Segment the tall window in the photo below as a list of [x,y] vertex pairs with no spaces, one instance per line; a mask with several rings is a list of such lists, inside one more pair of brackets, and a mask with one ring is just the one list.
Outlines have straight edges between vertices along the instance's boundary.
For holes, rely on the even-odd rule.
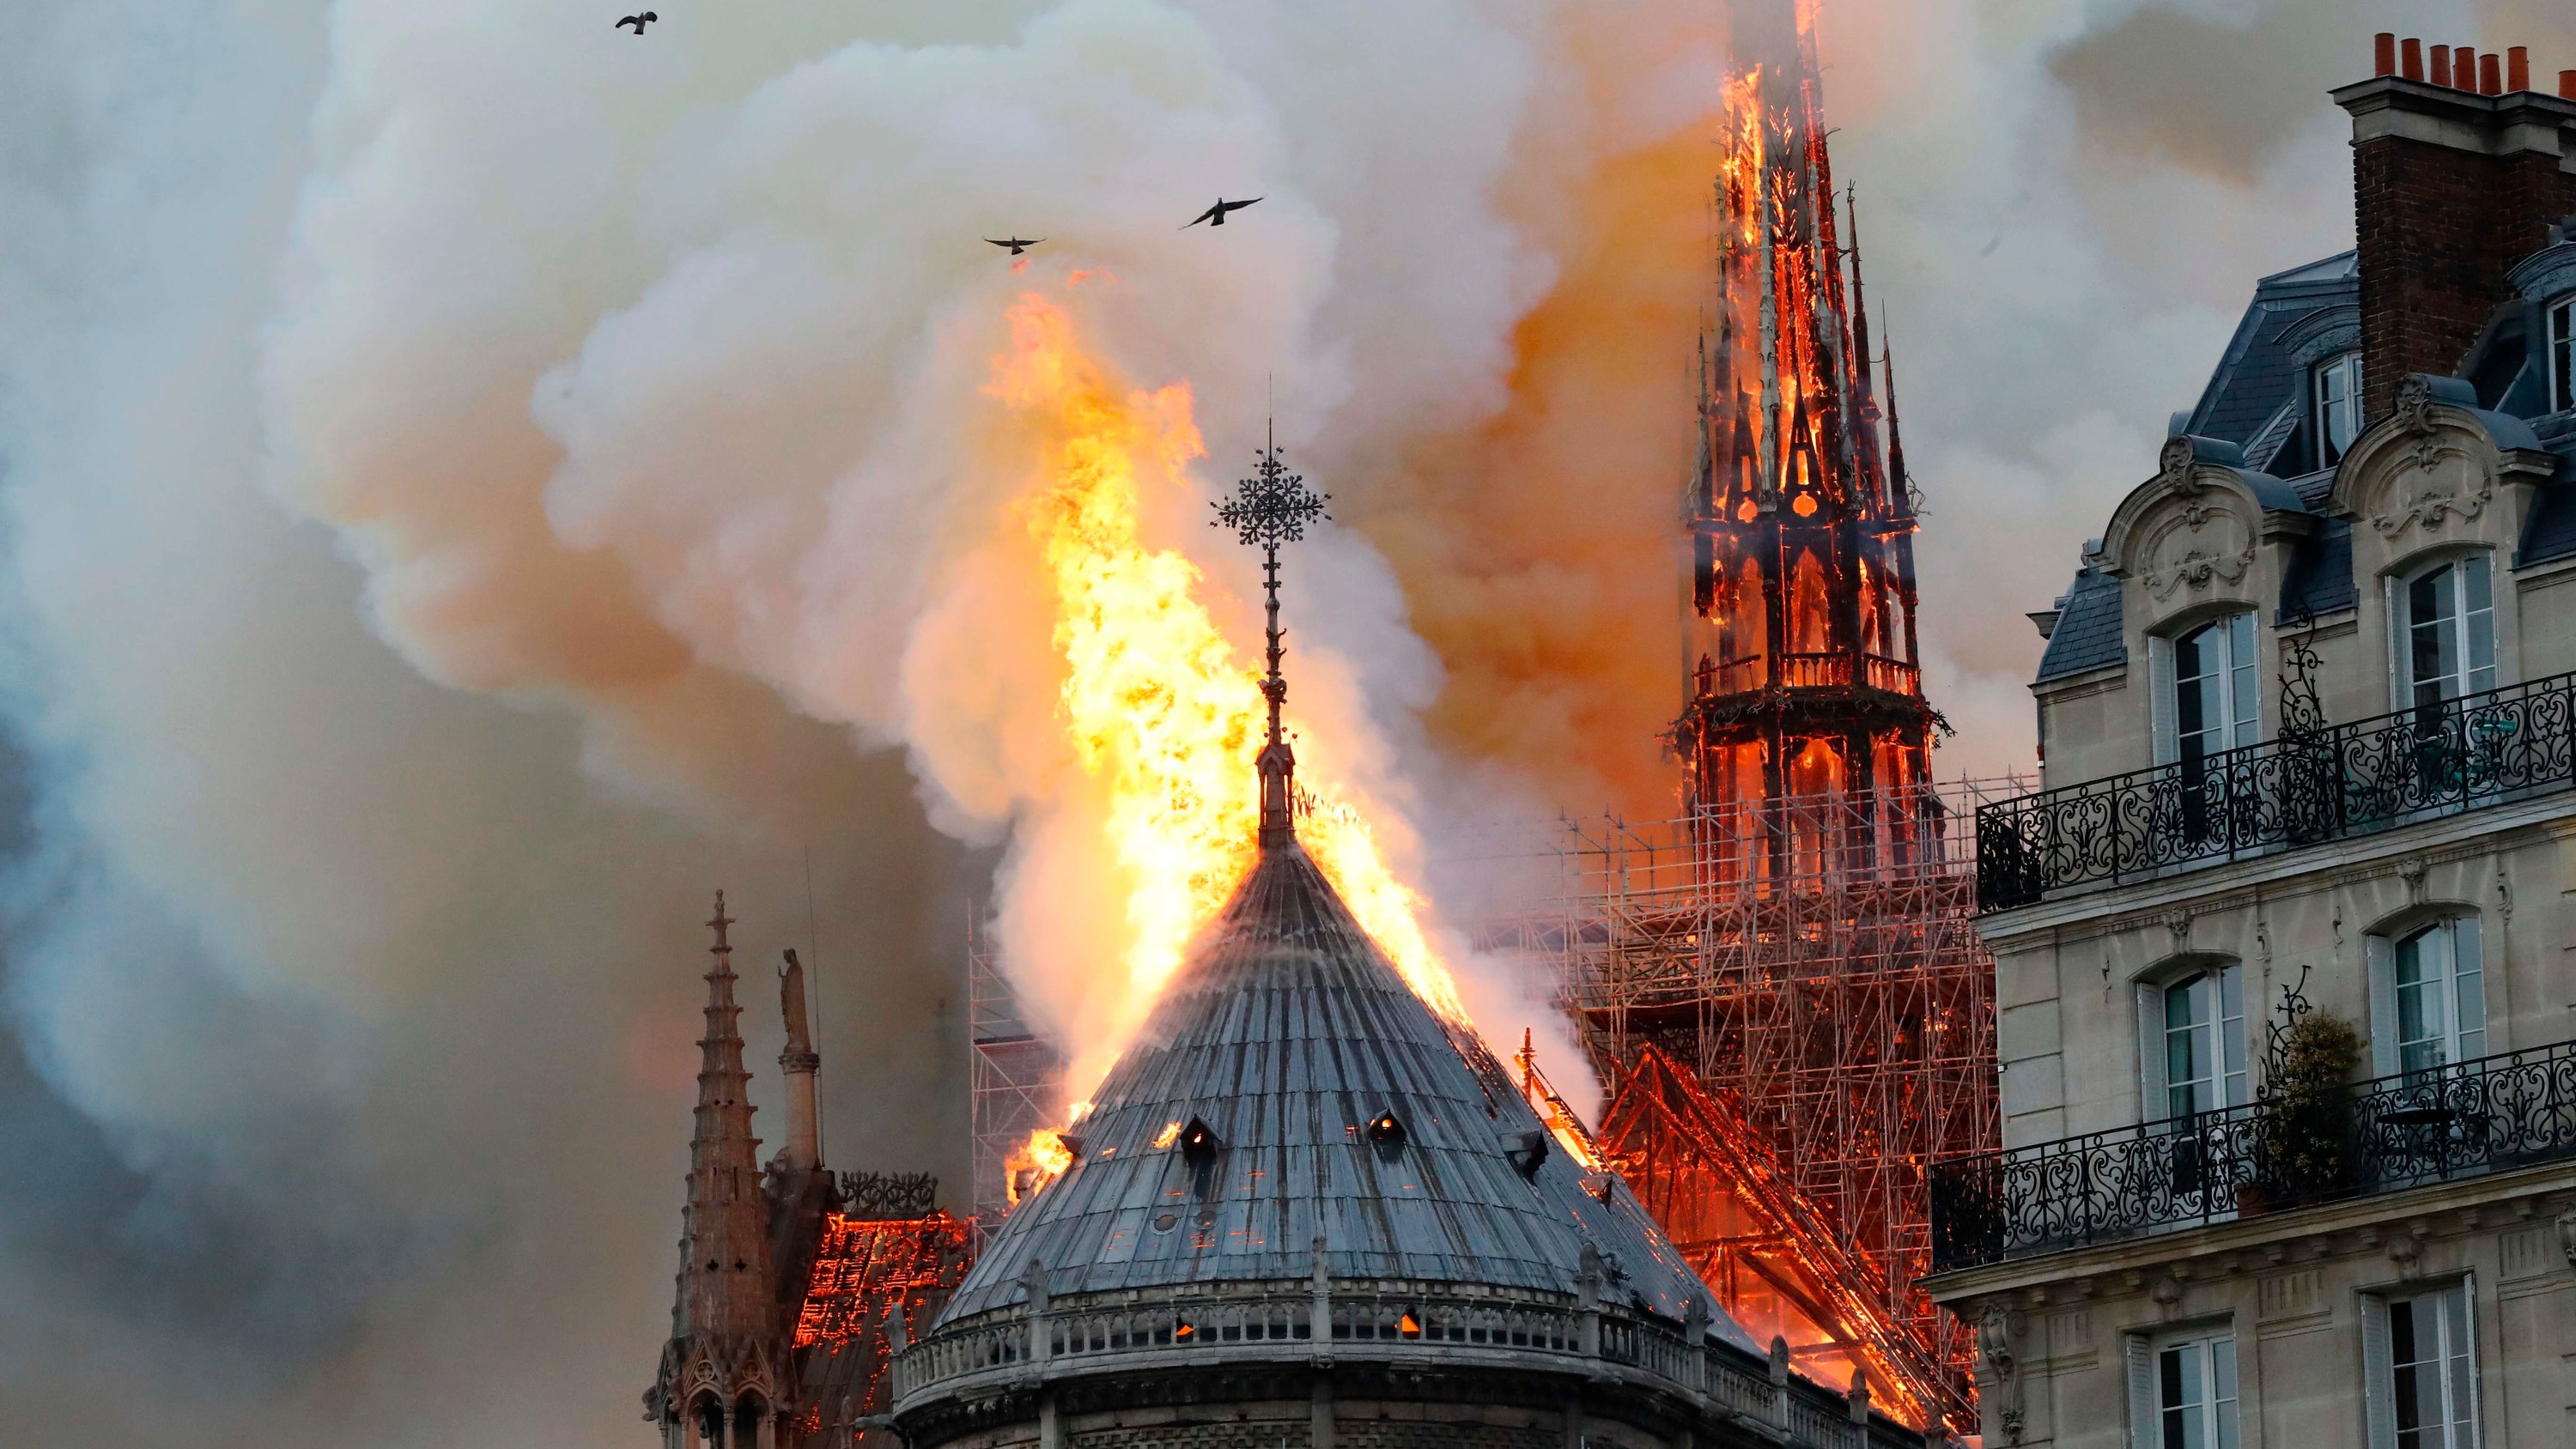
[[2235,1449],[2238,1444],[2236,1347],[2231,1333],[2132,1341],[2131,1352],[2133,1441],[2143,1449]]
[[2318,463],[2321,468],[2335,466],[2361,430],[2361,353],[2350,351],[2318,365],[2311,372],[2312,424],[2318,443]]
[[2472,1313],[2468,1282],[2460,1282],[2438,1290],[2388,1298],[2368,1306],[2365,1314],[2366,1402],[2375,1449],[2473,1449],[2479,1443]]
[[2157,702],[2159,750],[2165,762],[2191,763],[2229,749],[2257,743],[2260,729],[2253,615],[2244,611],[2209,622],[2158,644],[2164,677]]
[[2427,1071],[2486,1055],[2486,1013],[2479,919],[2470,915],[2438,922],[2393,940],[2375,937],[2371,943],[2375,1065],[2381,1075]]
[[2576,296],[2557,301],[2547,309],[2546,320],[2552,411],[2576,410]]
[[2228,964],[2202,969],[2161,985],[2141,986],[2139,1001],[2147,1109],[2149,1117],[2182,1117],[2244,1104],[2249,1100],[2239,967]]
[[2495,633],[2489,558],[2483,553],[2436,563],[2396,582],[2394,596],[2397,629],[2396,654],[2402,698],[2419,709],[2495,687]]

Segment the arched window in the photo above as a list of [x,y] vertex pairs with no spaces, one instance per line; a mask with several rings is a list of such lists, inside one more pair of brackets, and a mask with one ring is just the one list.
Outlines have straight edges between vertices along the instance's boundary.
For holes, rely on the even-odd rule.
[[2154,675],[2155,743],[2158,763],[2194,764],[2205,757],[2259,742],[2260,726],[2254,617],[2250,611],[2228,614],[2151,641],[2151,662]]
[[2372,1008],[2371,1033],[2375,1074],[2383,1076],[2434,1070],[2487,1055],[2487,1017],[2479,918],[2464,914],[2398,933],[2369,937]]
[[2183,1117],[2245,1104],[2250,1100],[2239,966],[2234,962],[2203,965],[2138,987],[2138,1017],[2141,1048],[2143,1115],[2147,1120]]
[[2549,360],[2550,394],[2553,411],[2576,410],[2576,295],[2557,300],[2546,308],[2547,355]]
[[2310,369],[2311,425],[2316,441],[2316,465],[2322,469],[2335,466],[2361,430],[2362,386],[2361,353],[2352,350],[2327,360]]
[[2496,656],[2490,561],[2485,553],[2441,559],[2390,581],[2398,696],[2403,705],[2422,709],[2496,686]]

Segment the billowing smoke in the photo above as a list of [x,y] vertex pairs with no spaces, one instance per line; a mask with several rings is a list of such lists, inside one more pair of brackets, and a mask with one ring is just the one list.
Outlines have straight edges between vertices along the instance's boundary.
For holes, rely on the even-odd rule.
[[[1040,874],[1018,827],[1061,743],[1026,578],[979,567],[1013,483],[988,449],[1003,311],[1023,289],[1072,300],[1102,354],[1141,388],[1187,381],[1211,455],[1153,525],[1218,584],[1231,637],[1252,637],[1250,563],[1195,515],[1248,461],[1266,413],[1341,517],[1291,565],[1299,705],[1390,815],[1400,855],[1461,816],[1673,803],[1651,736],[1675,704],[1669,519],[1685,461],[1682,360],[1699,305],[1701,133],[1719,55],[1697,0],[1249,4],[1145,0],[742,7],[672,1],[640,40],[570,0],[0,0],[0,432],[9,732],[18,756],[0,1029],[0,1400],[51,1444],[626,1444],[666,1309],[708,889],[729,885],[752,983],[786,943],[819,959],[831,1156],[962,1177],[960,937],[997,861]],[[2324,85],[2362,73],[2374,15],[2323,5],[1827,3],[1826,83],[1931,513],[1922,547],[1930,689],[1962,732],[1943,774],[2027,761],[2027,626],[2204,376],[2253,278],[2346,244],[2345,165]],[[2161,51],[2179,32],[2274,60],[2303,104],[2272,109]],[[2413,23],[2576,60],[2570,21],[2526,3],[2491,34],[2465,6]],[[1177,226],[1219,195],[1265,197],[1220,233]],[[979,236],[1047,236],[1024,273]]]

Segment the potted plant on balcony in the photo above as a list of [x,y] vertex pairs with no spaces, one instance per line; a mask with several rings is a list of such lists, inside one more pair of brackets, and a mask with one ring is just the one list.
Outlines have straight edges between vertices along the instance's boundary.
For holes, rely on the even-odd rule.
[[2350,1078],[2360,1059],[2363,1042],[2354,1024],[2338,1016],[2313,1011],[2297,986],[2285,987],[2281,1024],[2267,1024],[2266,1075],[2259,1093],[2255,1124],[2256,1172],[2238,1191],[2239,1215],[2323,1200],[2339,1194],[2348,1177],[2354,1116]]

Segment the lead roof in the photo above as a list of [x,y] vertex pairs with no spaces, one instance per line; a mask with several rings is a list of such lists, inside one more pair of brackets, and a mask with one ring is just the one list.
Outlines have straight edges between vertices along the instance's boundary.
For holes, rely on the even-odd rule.
[[[1070,1134],[1080,1144],[1075,1164],[1008,1214],[941,1316],[942,1324],[1019,1301],[1030,1263],[1043,1264],[1051,1295],[1309,1277],[1319,1232],[1331,1277],[1478,1284],[1574,1294],[1587,1242],[1602,1254],[1602,1299],[1677,1320],[1706,1293],[1686,1262],[1615,1178],[1587,1175],[1554,1141],[1526,1179],[1506,1155],[1544,1128],[1486,1048],[1463,1027],[1453,1034],[1409,988],[1300,847],[1269,849],[1210,927]],[[1203,1122],[1221,1145],[1202,1167],[1177,1139]],[[1390,1112],[1403,1128],[1400,1146],[1371,1142],[1368,1124]],[[1713,1333],[1758,1353],[1746,1331],[1712,1308]]]

